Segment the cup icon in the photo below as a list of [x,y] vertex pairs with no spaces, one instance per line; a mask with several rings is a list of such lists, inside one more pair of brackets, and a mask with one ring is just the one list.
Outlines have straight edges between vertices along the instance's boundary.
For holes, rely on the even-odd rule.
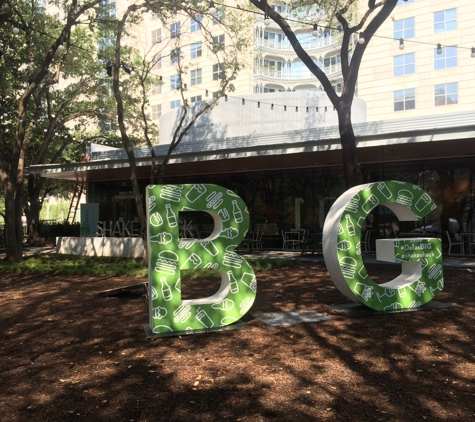
[[245,272],[241,278],[241,282],[247,286],[254,292],[258,291],[257,290],[257,283],[256,278],[254,274],[248,273]]
[[183,264],[181,267],[181,269],[189,268],[193,268],[195,269],[199,267],[202,262],[202,259],[196,253],[192,253],[188,258]]
[[192,187],[185,195],[186,199],[191,203],[193,203],[204,194],[206,193],[206,187],[202,184],[196,184],[192,186]]
[[368,213],[380,203],[380,202],[377,196],[373,194],[372,193],[364,203],[363,202],[362,208],[364,212]]
[[214,325],[214,323],[210,317],[205,311],[198,308],[196,315],[196,319],[206,328],[212,328]]
[[430,204],[431,200],[430,196],[426,193],[424,193],[415,204],[415,208],[420,212],[422,211]]
[[391,192],[387,186],[385,182],[379,182],[377,186],[377,188],[382,195],[387,199],[389,199],[392,197],[392,193]]
[[212,256],[217,256],[219,252],[218,248],[215,245],[212,241],[203,241],[199,243],[201,244],[201,246]]

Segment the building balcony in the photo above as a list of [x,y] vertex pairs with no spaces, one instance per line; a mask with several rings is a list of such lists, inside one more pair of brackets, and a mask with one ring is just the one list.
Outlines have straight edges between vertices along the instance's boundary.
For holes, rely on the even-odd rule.
[[[292,83],[300,82],[301,83],[311,82],[315,83],[316,77],[308,70],[291,71],[287,70],[276,70],[268,68],[256,68],[254,71],[254,79],[258,79],[264,81],[283,83],[287,82]],[[323,68],[324,72],[330,80],[331,79],[341,75],[341,64],[336,64]]]
[[[315,55],[327,51],[339,48],[340,40],[337,40],[333,37],[329,37],[325,38],[321,37],[314,37],[304,42],[300,43],[309,55]],[[259,38],[255,39],[255,46],[264,49],[270,53],[277,54],[296,55],[293,48],[289,41],[279,41],[268,39]]]

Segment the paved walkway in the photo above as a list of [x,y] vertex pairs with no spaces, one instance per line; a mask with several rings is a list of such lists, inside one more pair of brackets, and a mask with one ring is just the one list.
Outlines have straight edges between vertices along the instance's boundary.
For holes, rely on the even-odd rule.
[[[297,259],[308,262],[324,262],[323,253],[307,254],[302,255],[299,251],[267,250],[262,250],[260,251],[256,251],[251,254],[249,253],[242,253],[243,256],[251,257],[255,259],[259,258],[270,259]],[[444,267],[475,268],[475,255],[471,256],[460,256],[454,255],[452,256],[443,256]],[[25,248],[23,254],[25,257],[48,253],[56,253],[56,247],[32,247],[30,248]],[[376,260],[375,254],[363,254],[364,263],[368,263],[391,264],[385,262]],[[0,259],[5,259],[5,253],[0,254]]]

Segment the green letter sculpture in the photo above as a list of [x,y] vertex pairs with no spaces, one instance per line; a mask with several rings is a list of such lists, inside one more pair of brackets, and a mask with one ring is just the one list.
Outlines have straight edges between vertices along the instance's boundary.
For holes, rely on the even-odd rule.
[[393,211],[400,221],[417,221],[435,208],[435,204],[426,192],[419,187],[405,182],[389,181],[357,186],[349,190],[339,197],[328,213],[323,230],[323,250],[327,268],[336,286],[347,298],[355,302],[360,302],[375,310],[393,310],[419,307],[433,299],[443,288],[442,248],[440,239],[430,238],[396,239],[382,239],[376,241],[376,257],[381,260],[402,263],[402,273],[392,281],[378,285],[369,278],[362,260],[360,239],[361,231],[367,216],[374,207],[384,205]]
[[[247,313],[255,300],[257,284],[254,272],[246,260],[233,251],[244,238],[249,226],[249,215],[245,204],[242,199],[233,192],[217,185],[207,184],[149,186],[147,190],[148,211],[147,215],[148,221],[149,289],[149,322],[151,330],[155,333],[176,332],[217,328],[234,323]],[[221,286],[215,294],[206,298],[181,301],[181,282],[180,269],[215,268],[221,273]],[[179,211],[206,211],[214,218],[214,229],[210,236],[205,239],[179,239]]]

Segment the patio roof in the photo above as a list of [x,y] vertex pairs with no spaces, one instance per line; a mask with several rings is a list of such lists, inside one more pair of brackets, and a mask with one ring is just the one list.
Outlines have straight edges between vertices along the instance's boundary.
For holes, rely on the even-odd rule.
[[[187,139],[181,143],[173,154],[167,169],[167,176],[209,174],[342,165],[341,149],[338,126],[328,127],[254,136],[229,138],[222,140],[198,140]],[[475,155],[475,112],[461,112],[434,116],[355,124],[353,128],[357,139],[357,151],[360,164],[382,163],[402,161],[470,156]],[[122,180],[130,178],[129,165],[125,150],[124,149],[94,153],[92,162],[30,166],[28,170],[30,174],[35,174],[50,178],[93,181]],[[146,148],[134,148],[138,178],[148,178],[151,162],[150,151]],[[160,164],[167,153],[168,145],[159,145],[153,148]]]

